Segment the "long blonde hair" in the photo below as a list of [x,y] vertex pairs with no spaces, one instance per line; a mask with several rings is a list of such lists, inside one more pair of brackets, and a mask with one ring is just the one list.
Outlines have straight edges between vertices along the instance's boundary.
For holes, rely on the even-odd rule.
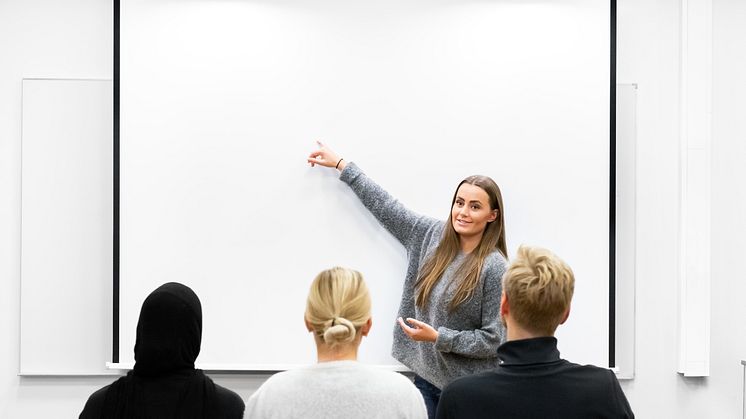
[[[486,192],[489,198],[490,210],[497,210],[496,220],[487,224],[479,244],[476,249],[466,256],[456,272],[455,279],[458,283],[455,294],[449,305],[449,311],[453,309],[470,298],[478,284],[485,258],[496,249],[507,259],[504,219],[504,210],[501,192],[498,186],[490,177],[476,175],[468,177],[460,182],[454,193],[451,205],[452,210],[459,188],[464,184],[476,185]],[[442,238],[434,253],[425,261],[415,284],[416,290],[415,302],[418,307],[424,307],[435,285],[460,251],[460,242],[458,233],[453,228],[450,210]]]
[[353,342],[362,327],[371,316],[371,301],[368,289],[360,272],[350,269],[335,267],[321,272],[316,277],[311,285],[306,305],[305,318],[322,341],[331,346]]

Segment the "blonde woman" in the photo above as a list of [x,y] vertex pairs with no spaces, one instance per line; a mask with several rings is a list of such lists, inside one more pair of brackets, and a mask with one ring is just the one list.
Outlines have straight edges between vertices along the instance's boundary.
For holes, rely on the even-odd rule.
[[504,339],[504,329],[499,320],[501,279],[507,265],[503,205],[500,189],[493,180],[485,176],[470,176],[459,183],[452,199],[448,218],[444,221],[421,215],[409,210],[368,177],[356,165],[341,158],[328,147],[318,142],[319,148],[308,156],[309,164],[335,168],[340,172],[340,179],[352,189],[366,207],[378,220],[408,251],[408,267],[399,309],[399,325],[395,327],[392,355],[416,374],[414,382],[424,397],[429,417],[434,417],[441,389],[453,379],[497,367],[497,348]]
[[356,271],[337,267],[321,272],[312,283],[306,304],[305,323],[308,331],[312,333],[316,345],[318,363],[309,367],[278,373],[271,377],[252,395],[247,404],[246,414],[248,418],[403,418],[425,419],[426,410],[422,397],[410,380],[398,373],[374,368],[357,362],[358,347],[372,327],[370,296],[362,275]]

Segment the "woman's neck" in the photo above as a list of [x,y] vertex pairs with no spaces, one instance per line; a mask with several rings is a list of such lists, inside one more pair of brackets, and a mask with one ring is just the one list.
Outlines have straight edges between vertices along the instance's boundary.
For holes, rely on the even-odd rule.
[[459,235],[459,241],[461,250],[464,254],[468,254],[478,247],[479,243],[480,244],[483,233],[481,234],[471,236],[467,236]]
[[339,345],[334,347],[330,347],[325,344],[317,344],[317,363],[326,362],[348,360],[357,360],[357,353],[358,345]]

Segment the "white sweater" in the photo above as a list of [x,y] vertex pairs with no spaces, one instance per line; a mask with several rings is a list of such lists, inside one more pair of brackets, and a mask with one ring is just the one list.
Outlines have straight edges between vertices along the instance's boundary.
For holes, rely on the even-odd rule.
[[246,405],[245,417],[249,419],[274,418],[280,419],[303,418],[361,418],[384,418],[388,419],[403,418],[426,419],[427,413],[421,394],[408,378],[398,373],[379,369],[352,361],[334,361],[315,364],[311,366],[279,373],[271,377],[251,396]]

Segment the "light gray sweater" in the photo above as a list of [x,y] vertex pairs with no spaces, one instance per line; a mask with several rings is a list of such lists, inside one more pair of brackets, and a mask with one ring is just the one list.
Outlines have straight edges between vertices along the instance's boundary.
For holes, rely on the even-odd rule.
[[355,418],[360,419],[374,418],[389,419],[426,419],[427,413],[423,399],[419,391],[409,379],[395,372],[378,369],[353,361],[333,361],[320,363],[311,366],[283,372],[273,375],[251,396],[246,405],[245,417],[253,419],[315,419]]
[[421,266],[425,260],[437,247],[443,234],[444,222],[409,210],[368,177],[351,161],[340,174],[340,180],[348,184],[364,205],[391,234],[407,249],[408,266],[398,314],[403,319],[410,317],[422,321],[437,329],[439,335],[435,343],[413,341],[395,324],[392,353],[393,357],[423,378],[439,388],[459,377],[493,368],[498,365],[497,348],[505,339],[505,330],[499,318],[500,302],[502,287],[501,281],[507,265],[505,258],[496,250],[485,259],[481,273],[479,285],[470,299],[449,313],[448,305],[455,293],[453,277],[464,257],[461,253],[447,269],[430,294],[428,303],[423,309],[415,305],[415,284]]

